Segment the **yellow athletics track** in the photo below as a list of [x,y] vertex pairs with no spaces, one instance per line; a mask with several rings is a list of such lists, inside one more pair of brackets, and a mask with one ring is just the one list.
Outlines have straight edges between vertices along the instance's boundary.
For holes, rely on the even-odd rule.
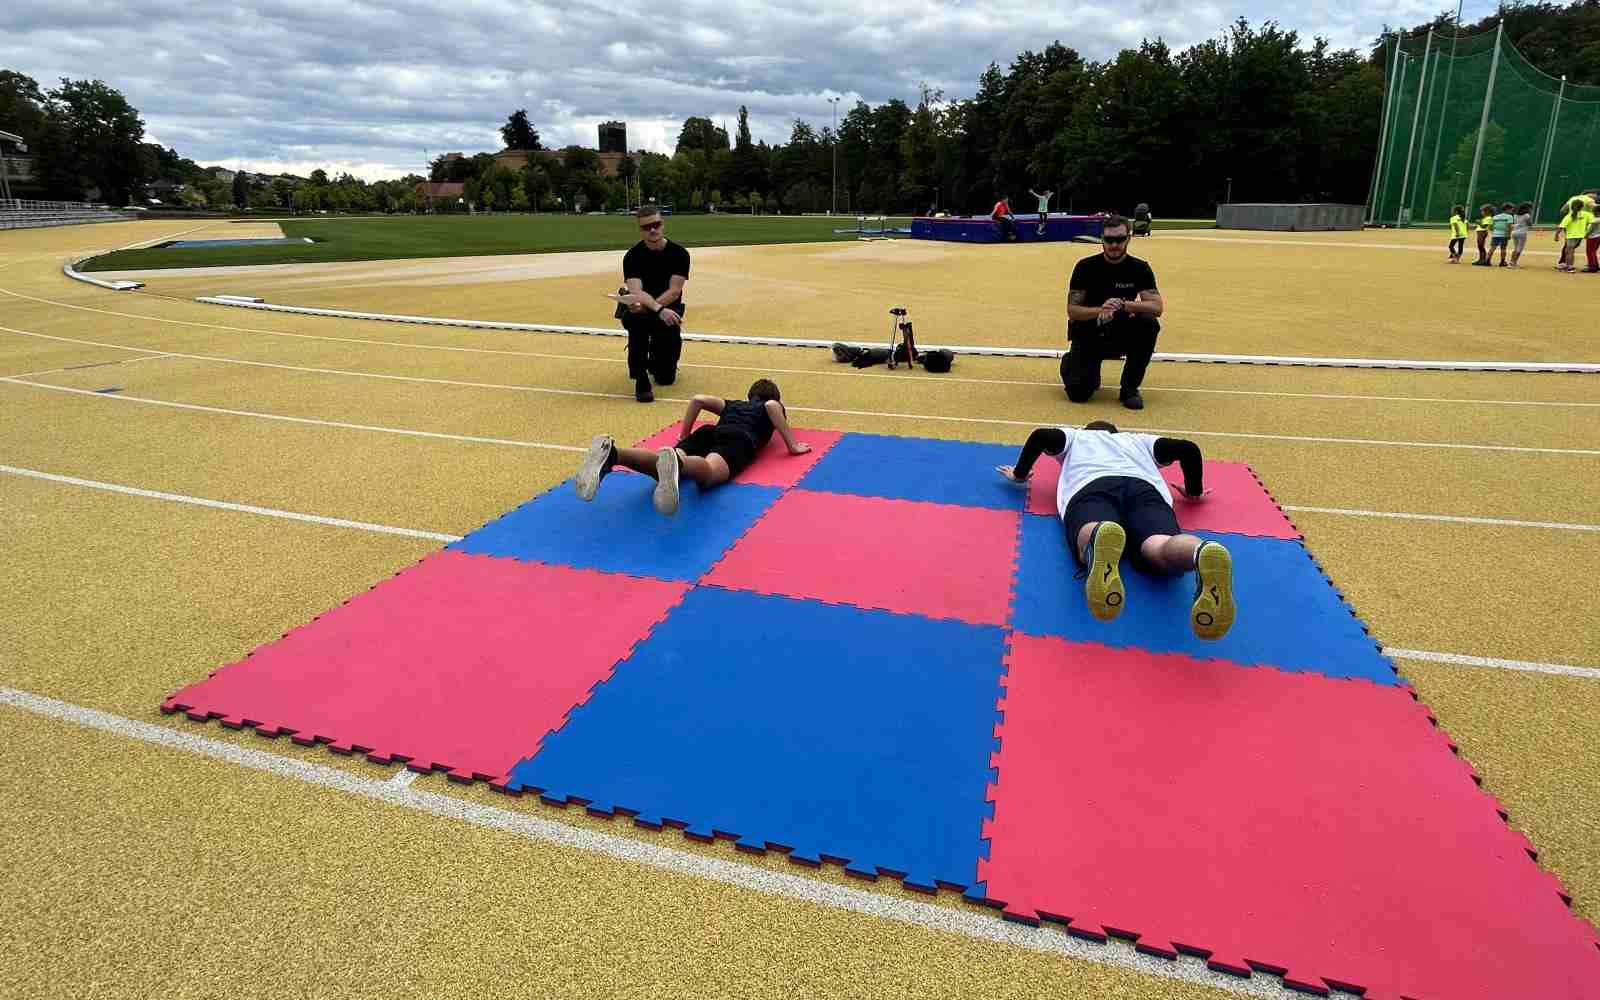
[[[1579,276],[1554,273],[1553,243],[1532,239],[1519,271],[1446,265],[1443,238],[1431,231],[1289,234],[1191,230],[1166,233],[1138,244],[1173,306],[1160,349],[1172,352],[1450,360],[1547,361],[1600,360],[1600,347],[1569,302]],[[778,246],[698,248],[694,257],[691,325],[702,331],[826,339],[876,339],[885,336],[888,306],[909,306],[919,340],[932,344],[1026,346],[1054,345],[1061,337],[1064,273],[1085,248],[1059,244],[1025,244],[1005,247],[899,240]],[[154,292],[178,296],[245,294],[284,304],[376,312],[590,326],[609,321],[597,297],[619,279],[618,253],[587,253],[235,268],[107,272],[97,277],[145,280]]]
[[[1065,403],[1050,362],[963,357],[947,377],[848,370],[821,352],[690,343],[680,381],[649,407],[632,402],[618,340],[405,326],[256,313],[187,302],[194,278],[153,279],[146,292],[108,293],[62,277],[63,258],[181,232],[175,222],[9,232],[0,242],[0,467],[0,694],[0,853],[0,996],[477,996],[598,995],[1214,997],[1285,994],[1265,975],[1248,982],[1008,923],[945,894],[936,899],[754,856],[425,777],[158,714],[161,697],[296,626],[565,477],[592,433],[641,438],[677,417],[692,392],[736,393],[760,374],[774,374],[804,426],[1018,442],[1032,425],[1100,419],[1194,437],[1211,457],[1251,462],[1406,675],[1593,922],[1600,919],[1600,645],[1593,581],[1600,573],[1600,381],[1588,376],[1153,365],[1143,414],[1128,414],[1106,393],[1085,407]],[[1389,355],[1594,360],[1594,348],[1559,323],[1590,277],[1449,267],[1419,250],[1219,243],[1171,235],[1144,244],[1173,300],[1163,349],[1359,354],[1344,316],[1382,274]],[[819,247],[720,254],[723,278],[689,285],[694,320],[752,332],[842,336],[847,322],[874,332],[887,295],[916,292],[904,273],[856,248],[894,254],[901,244],[839,244],[840,259],[818,264]],[[529,281],[479,285],[328,289],[326,304],[357,308],[436,293],[458,314],[604,325],[610,271]],[[984,332],[999,288],[1044,285],[1028,342],[1059,340],[1061,274],[1075,246],[1025,268],[1012,247],[968,255],[934,289]],[[785,253],[796,276],[825,265],[842,289],[821,303],[808,291],[723,307],[747,267],[752,295],[771,291]],[[1202,288],[1250,281],[1295,308],[1298,325],[1274,331]],[[1472,297],[1492,287],[1508,308],[1485,318]],[[291,300],[262,277],[229,290]],[[1302,262],[1294,280],[1260,278],[1282,258]],[[1394,244],[1417,234],[1341,235]]]

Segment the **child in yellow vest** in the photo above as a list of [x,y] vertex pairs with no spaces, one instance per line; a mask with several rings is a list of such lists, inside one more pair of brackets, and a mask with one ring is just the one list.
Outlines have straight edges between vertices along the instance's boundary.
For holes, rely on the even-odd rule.
[[1465,211],[1464,207],[1456,204],[1453,208],[1449,222],[1451,236],[1448,247],[1448,262],[1458,264],[1464,250],[1464,246],[1468,231],[1468,226],[1464,217]]
[[1479,208],[1479,218],[1476,228],[1478,259],[1474,262],[1474,266],[1490,266],[1490,259],[1487,246],[1489,233],[1492,226],[1494,210],[1492,205],[1484,204]]
[[1574,197],[1567,204],[1566,213],[1558,224],[1555,236],[1557,240],[1563,243],[1560,260],[1557,265],[1557,270],[1571,273],[1576,271],[1575,262],[1577,249],[1584,239],[1590,226],[1596,220],[1595,212],[1588,207],[1584,199],[1580,197]]

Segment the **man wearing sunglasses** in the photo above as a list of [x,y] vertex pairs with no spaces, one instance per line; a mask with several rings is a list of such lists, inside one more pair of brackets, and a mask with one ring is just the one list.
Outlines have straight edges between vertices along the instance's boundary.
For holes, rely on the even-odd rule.
[[690,253],[682,246],[666,238],[662,216],[654,204],[639,207],[636,218],[643,238],[627,252],[622,262],[626,287],[610,297],[619,303],[618,315],[628,333],[627,355],[629,375],[635,382],[638,402],[653,402],[652,375],[659,386],[673,385],[681,350],[681,325],[684,312],[683,290],[690,272]]
[[1069,349],[1062,360],[1060,372],[1067,395],[1073,402],[1086,402],[1100,386],[1102,360],[1124,357],[1119,399],[1126,408],[1138,410],[1145,406],[1139,390],[1159,335],[1164,303],[1148,262],[1127,253],[1131,229],[1121,216],[1110,216],[1104,221],[1101,254],[1079,260],[1070,278],[1067,304]]

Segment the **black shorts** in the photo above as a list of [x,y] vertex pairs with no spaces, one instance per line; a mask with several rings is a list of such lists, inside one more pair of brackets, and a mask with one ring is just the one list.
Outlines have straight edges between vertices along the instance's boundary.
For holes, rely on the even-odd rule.
[[1114,521],[1123,527],[1128,536],[1130,558],[1144,564],[1140,549],[1144,540],[1156,535],[1178,535],[1180,531],[1174,509],[1154,486],[1144,480],[1132,477],[1112,476],[1094,479],[1072,497],[1068,504],[1065,519],[1068,546],[1077,562],[1084,565],[1077,541],[1083,525],[1101,521]]
[[676,446],[688,455],[703,458],[713,454],[721,456],[728,466],[730,479],[736,476],[751,464],[757,453],[755,441],[747,434],[739,430],[704,423]]
[[1496,236],[1492,238],[1492,248],[1501,248],[1507,246],[1508,241],[1508,237],[1504,236]]

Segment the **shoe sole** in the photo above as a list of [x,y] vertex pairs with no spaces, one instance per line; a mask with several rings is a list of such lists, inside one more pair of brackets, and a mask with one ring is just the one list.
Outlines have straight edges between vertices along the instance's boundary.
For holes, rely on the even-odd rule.
[[1096,531],[1092,542],[1089,575],[1086,584],[1086,598],[1091,613],[1101,622],[1110,622],[1119,615],[1125,602],[1125,589],[1120,576],[1119,565],[1126,543],[1126,534],[1121,526],[1113,522],[1102,522]]
[[657,484],[653,493],[653,502],[656,510],[663,515],[672,516],[678,511],[680,494],[679,485],[680,461],[675,449],[665,448],[657,456]]
[[613,444],[613,439],[606,434],[595,437],[574,478],[575,491],[580,500],[587,502],[593,500],[598,490],[599,483],[604,473],[603,467]]
[[1191,608],[1191,626],[1195,635],[1202,640],[1213,641],[1221,638],[1229,631],[1236,617],[1236,606],[1231,589],[1231,555],[1224,546],[1212,543],[1204,546],[1199,555],[1196,571],[1199,578],[1200,592]]

